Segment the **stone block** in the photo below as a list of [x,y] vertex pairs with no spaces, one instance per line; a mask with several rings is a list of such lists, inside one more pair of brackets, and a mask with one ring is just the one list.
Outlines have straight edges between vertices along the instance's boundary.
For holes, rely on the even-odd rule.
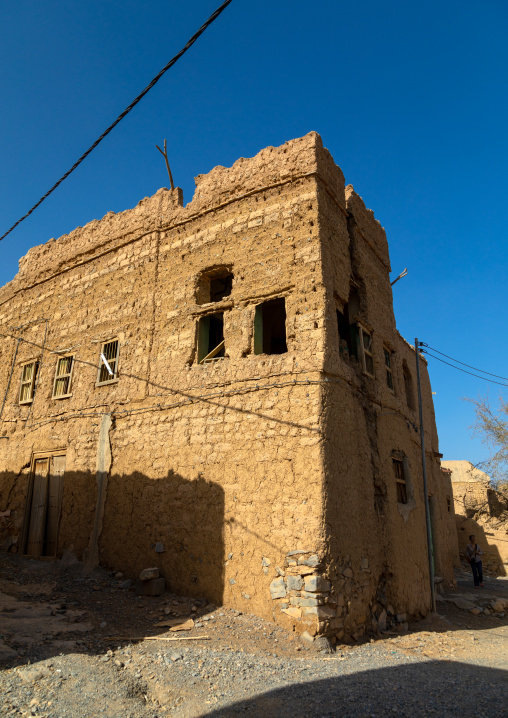
[[299,598],[298,601],[298,605],[306,607],[313,606],[319,606],[322,601],[322,599],[314,598]]
[[320,562],[319,558],[317,554],[314,554],[307,558],[299,558],[298,560],[298,564],[301,565],[305,565],[311,567],[315,567],[319,566]]
[[163,594],[165,590],[165,578],[161,577],[162,578],[157,578],[146,580],[137,579],[135,585],[135,591],[137,595],[146,596],[159,596]]
[[396,614],[396,621],[399,623],[405,622],[407,619],[407,615],[404,613],[400,613],[402,614]]
[[456,606],[458,608],[462,610],[470,610],[475,607],[474,603],[462,597],[457,597],[459,598],[451,599],[451,600]]
[[140,572],[139,579],[142,581],[146,581],[159,578],[159,570],[157,566],[152,568],[148,568],[144,569]]
[[318,619],[327,619],[334,618],[336,614],[330,607],[326,606],[312,606],[306,607],[304,609],[305,614],[310,614],[317,615]]
[[301,590],[304,584],[304,582],[301,576],[293,576],[291,575],[287,577],[287,589],[297,591]]
[[273,580],[269,586],[271,597],[273,600],[286,597],[287,594],[283,576]]
[[330,581],[320,576],[307,576],[305,579],[305,590],[315,592],[329,592],[331,587]]
[[319,592],[308,592],[304,590],[303,589],[300,593],[300,594],[302,598],[318,598],[323,600],[323,602],[328,598],[328,594],[323,593]]
[[293,606],[292,607],[284,608],[282,612],[294,618],[301,618],[302,614],[302,612],[300,608]]
[[352,578],[353,576],[353,572],[351,568],[347,567],[342,572],[343,575],[348,578]]

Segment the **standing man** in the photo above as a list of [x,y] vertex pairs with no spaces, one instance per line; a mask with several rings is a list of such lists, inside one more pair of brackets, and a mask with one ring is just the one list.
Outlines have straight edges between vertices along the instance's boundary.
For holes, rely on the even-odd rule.
[[472,569],[474,581],[474,585],[476,588],[484,586],[483,579],[482,561],[481,556],[483,555],[483,551],[478,546],[475,541],[475,535],[470,535],[469,538],[470,543],[466,547],[466,555]]

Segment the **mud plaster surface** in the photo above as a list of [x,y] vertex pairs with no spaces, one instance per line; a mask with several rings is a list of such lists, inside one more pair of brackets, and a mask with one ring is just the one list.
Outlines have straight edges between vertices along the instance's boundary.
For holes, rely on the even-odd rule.
[[[396,329],[389,276],[388,247],[384,230],[345,179],[315,132],[306,136],[198,177],[193,201],[184,207],[180,190],[160,190],[133,209],[103,218],[31,250],[20,262],[20,274],[0,291],[0,325],[7,336],[1,341],[0,388],[8,393],[0,430],[9,439],[0,442],[2,535],[5,547],[19,551],[32,454],[64,449],[67,454],[58,552],[72,546],[80,557],[88,545],[95,520],[97,448],[102,415],[111,414],[111,465],[98,548],[100,562],[134,577],[148,565],[157,565],[172,590],[252,612],[291,628],[343,637],[361,635],[386,607],[414,615],[428,611],[429,595],[422,482],[415,411],[407,405],[402,364],[408,365],[415,394],[415,354]],[[436,564],[440,575],[452,582],[456,548],[452,515],[447,513],[429,378],[422,362],[429,491],[433,497]],[[335,311],[347,303],[353,287],[361,297],[357,320],[372,333],[375,379],[364,374],[359,363],[340,354]],[[285,299],[287,352],[280,355],[254,354],[253,324],[256,304],[281,296]],[[196,360],[199,318],[223,312],[226,358],[201,367]],[[204,276],[222,266],[234,274],[232,294],[217,303],[203,303],[199,290]],[[114,338],[120,342],[118,382],[95,386],[101,343]],[[71,395],[63,400],[51,398],[58,353],[69,353],[75,356]],[[392,463],[393,451],[408,458],[412,501],[409,511],[398,506]],[[31,406],[18,405],[21,363],[38,358],[41,364],[35,398]],[[330,590],[303,592],[288,587],[289,574],[303,582],[308,574],[331,581]],[[391,350],[394,392],[386,386],[383,347]],[[300,550],[305,561],[317,555],[314,565],[303,565],[290,552]],[[14,357],[13,381],[6,390]]]

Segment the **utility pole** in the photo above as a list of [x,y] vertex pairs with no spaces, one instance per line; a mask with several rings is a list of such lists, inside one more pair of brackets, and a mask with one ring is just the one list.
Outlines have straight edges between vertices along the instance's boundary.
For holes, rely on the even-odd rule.
[[174,185],[172,175],[169,164],[167,154],[167,142],[165,138],[164,141],[164,152],[157,144],[156,147],[163,156],[164,156],[165,162],[169,177],[170,185],[171,190],[174,190]]
[[416,337],[415,344],[417,383],[418,393],[419,415],[422,462],[425,509],[428,556],[430,583],[432,607],[432,611],[436,612],[436,607],[434,577],[434,564],[432,542],[432,536],[428,495],[425,447],[424,440],[423,410],[422,405],[421,385],[419,357],[419,342]]

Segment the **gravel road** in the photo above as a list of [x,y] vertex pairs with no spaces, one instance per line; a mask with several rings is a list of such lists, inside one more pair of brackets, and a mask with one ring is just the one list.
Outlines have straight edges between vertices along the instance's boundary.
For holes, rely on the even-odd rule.
[[[472,596],[468,582],[438,604],[438,613],[410,626],[408,633],[384,634],[353,646],[340,646],[331,653],[317,643],[308,645],[266,621],[228,609],[213,607],[202,601],[164,594],[161,598],[137,598],[132,591],[119,588],[121,582],[103,570],[87,576],[80,565],[57,562],[51,566],[4,555],[0,560],[0,631],[5,645],[0,679],[0,716],[59,718],[160,718],[168,715],[177,718],[252,716],[275,718],[417,716],[506,718],[508,711],[508,617],[486,611],[481,616],[455,607],[456,596]],[[486,606],[497,597],[508,597],[507,582],[490,580],[477,602]],[[192,629],[175,633],[155,625],[165,619],[193,622]],[[150,636],[156,640],[129,640],[129,636]]]

